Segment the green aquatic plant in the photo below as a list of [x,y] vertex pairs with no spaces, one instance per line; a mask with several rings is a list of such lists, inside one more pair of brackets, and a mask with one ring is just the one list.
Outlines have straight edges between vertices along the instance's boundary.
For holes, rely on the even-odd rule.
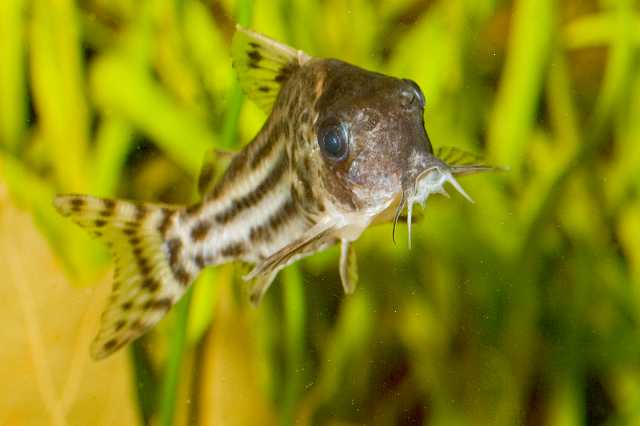
[[[244,101],[231,64],[230,41],[236,21],[317,56],[334,57],[385,73],[415,80],[426,94],[425,124],[434,147],[450,146],[485,154],[492,163],[509,166],[509,173],[459,180],[476,204],[430,198],[426,209],[413,226],[412,249],[407,250],[405,226],[399,222],[394,246],[388,224],[373,228],[358,242],[358,288],[352,296],[342,296],[336,249],[312,257],[285,272],[257,310],[250,306],[239,265],[207,270],[175,312],[131,349],[129,373],[121,359],[91,369],[114,369],[111,381],[130,373],[131,402],[120,413],[125,423],[136,408],[144,424],[247,424],[257,416],[266,424],[634,424],[639,420],[640,376],[637,367],[640,315],[640,218],[638,165],[640,161],[639,11],[636,1],[614,0],[595,3],[518,0],[513,2],[477,1],[252,1],[147,0],[87,1],[10,0],[0,2],[0,220],[0,263],[8,272],[7,291],[29,315],[8,318],[2,341],[25,335],[23,344],[1,353],[2,364],[24,366],[2,370],[0,383],[16,383],[15,372],[23,372],[22,382],[38,384],[29,403],[35,420],[72,424],[109,395],[93,388],[86,395],[94,403],[72,404],[83,395],[81,351],[72,351],[73,366],[61,385],[47,378],[47,368],[67,371],[61,355],[45,355],[68,341],[36,337],[57,336],[56,322],[37,318],[77,317],[81,298],[104,287],[110,258],[102,246],[56,214],[50,200],[59,192],[88,192],[99,196],[186,203],[196,200],[198,173],[207,151],[235,149],[251,140],[266,118],[259,107]],[[28,265],[14,252],[43,253],[34,236],[23,238],[30,221],[11,219],[16,205],[27,213],[74,285],[65,295],[76,298],[64,306],[48,306],[46,296],[30,309],[29,298],[58,292],[63,278],[50,264]],[[229,157],[221,154],[214,162],[216,172],[224,170]],[[3,391],[22,399],[22,394],[4,384]],[[12,420],[15,406],[0,409]],[[34,364],[11,364],[12,357]],[[19,291],[32,282],[34,291]]]

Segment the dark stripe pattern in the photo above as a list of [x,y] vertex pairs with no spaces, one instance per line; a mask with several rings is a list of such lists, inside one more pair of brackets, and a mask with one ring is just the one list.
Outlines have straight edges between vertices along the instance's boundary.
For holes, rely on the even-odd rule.
[[171,307],[173,303],[171,299],[167,297],[163,298],[157,299],[151,299],[145,302],[142,309],[148,310],[152,309],[157,310],[167,310]]
[[99,212],[100,216],[105,217],[105,218],[113,216],[113,215],[115,211],[116,203],[114,200],[108,199],[104,199],[103,202],[103,209]]
[[147,216],[149,212],[149,211],[148,207],[142,204],[136,206],[136,214],[135,219],[140,225],[144,221]]
[[161,218],[157,229],[164,239],[166,236],[168,231],[171,225],[174,212],[166,209],[161,209]]
[[226,257],[230,257],[235,258],[241,255],[245,252],[245,245],[240,242],[236,242],[222,248],[220,252],[221,256]]
[[288,124],[283,120],[273,124],[270,132],[266,135],[266,141],[260,145],[253,155],[250,162],[251,169],[255,169],[264,159],[270,156],[276,146],[279,145],[278,142],[288,139],[289,129]]
[[293,198],[289,198],[277,211],[272,214],[266,222],[261,225],[252,228],[250,232],[250,238],[252,242],[266,241],[270,240],[272,234],[278,232],[290,219],[296,212],[296,206]]
[[175,279],[183,286],[187,286],[191,281],[192,277],[183,266],[181,256],[182,256],[183,242],[178,238],[172,238],[165,243],[169,254],[169,264]]
[[73,198],[70,202],[72,211],[77,213],[80,212],[83,208],[85,204],[85,200],[81,198]]
[[203,269],[214,261],[211,257],[204,254],[197,254],[194,259],[194,262],[199,269]]
[[212,223],[206,220],[202,220],[195,225],[192,229],[191,234],[191,239],[195,242],[200,242],[204,240],[207,236],[212,226]]
[[264,197],[279,181],[286,171],[288,164],[288,158],[283,151],[270,173],[252,192],[232,201],[231,205],[216,215],[215,220],[221,224],[225,224],[229,222],[239,214],[260,202]]

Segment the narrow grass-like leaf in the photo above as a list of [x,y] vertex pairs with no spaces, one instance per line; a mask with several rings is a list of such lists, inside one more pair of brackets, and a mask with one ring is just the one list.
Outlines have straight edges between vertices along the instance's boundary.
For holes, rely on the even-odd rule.
[[175,319],[169,347],[169,354],[163,377],[163,382],[161,392],[160,403],[158,408],[159,422],[160,426],[170,426],[174,424],[177,394],[186,346],[187,338],[187,327],[191,300],[193,288],[190,288],[185,294],[175,308]]
[[508,48],[508,55],[502,75],[489,126],[489,150],[493,161],[510,167],[515,174],[519,173],[525,159],[526,147],[536,119],[538,103],[544,82],[544,75],[549,59],[555,22],[555,2],[551,0],[518,0],[515,5]]
[[131,345],[129,349],[133,371],[133,379],[137,395],[138,407],[141,420],[144,425],[150,424],[156,404],[156,393],[152,391],[157,387],[157,379],[152,367],[151,360],[143,344],[143,340],[135,340]]
[[94,95],[103,107],[130,121],[135,127],[149,136],[173,160],[193,176],[197,175],[205,152],[212,146],[218,146],[217,139],[205,123],[179,106],[159,84],[152,79],[150,75],[136,67],[132,67],[121,57],[111,56],[102,59],[95,64],[92,71],[92,86]]
[[633,52],[633,27],[632,2],[628,0],[621,0],[616,8],[618,27],[617,36],[611,47],[603,84],[598,96],[594,110],[590,118],[587,129],[584,134],[584,140],[566,161],[558,172],[548,183],[548,191],[542,196],[539,206],[531,216],[523,242],[523,249],[528,248],[545,217],[557,201],[569,176],[578,168],[588,163],[595,151],[607,141],[605,134],[617,104],[626,94],[625,89],[630,84]]
[[26,8],[27,2],[23,0],[5,0],[0,3],[0,144],[4,144],[7,149],[15,152],[23,142],[27,121],[26,71],[25,53],[26,47],[24,33],[26,21]]
[[199,2],[187,2],[185,19],[188,23],[184,29],[184,36],[192,59],[205,89],[217,113],[222,107],[223,103],[222,94],[226,92],[232,84],[236,84],[236,75],[231,66],[230,52],[228,46],[225,45],[221,32],[215,25],[205,5]]
[[347,367],[350,360],[354,359],[354,354],[368,343],[372,336],[372,311],[370,306],[372,302],[363,287],[344,300],[337,324],[331,335],[325,342],[325,352],[323,356],[324,362],[320,370],[319,381],[315,389],[319,401],[326,401],[337,394],[341,383],[348,375]]
[[33,16],[30,31],[31,47],[30,51],[31,73],[35,104],[43,137],[47,144],[60,187],[67,191],[86,191],[88,181],[86,177],[86,157],[88,144],[89,114],[85,91],[85,86],[75,8],[70,0],[54,2],[47,0],[36,0],[31,3]]
[[0,151],[0,173],[6,181],[12,194],[18,203],[31,211],[36,221],[52,244],[77,282],[83,285],[94,284],[98,265],[103,265],[106,258],[104,248],[81,229],[67,219],[59,215],[53,207],[52,201],[56,192],[51,185],[32,173],[17,159]]
[[[228,107],[222,132],[221,143],[221,148],[232,148],[239,145],[238,136],[238,123],[242,107],[244,100],[244,96],[237,79],[230,92]],[[248,27],[251,21],[252,13],[252,0],[239,0],[237,4],[236,15],[237,23],[244,27]]]
[[302,392],[304,373],[304,357],[305,341],[304,337],[305,323],[305,303],[303,283],[301,273],[296,265],[292,265],[283,271],[282,289],[284,298],[283,302],[285,318],[285,375],[283,395],[284,395],[280,413],[280,424],[284,426],[294,424],[295,409]]
[[628,93],[626,89],[631,83],[633,60],[636,52],[635,45],[636,20],[634,14],[635,9],[633,0],[617,0],[614,7],[614,34],[608,56],[608,61],[602,86],[589,124],[592,141],[585,146],[585,155],[590,155],[600,143],[606,126],[614,113],[617,102],[626,97]]
[[193,285],[194,287],[193,295],[189,317],[187,337],[190,344],[194,344],[198,342],[206,332],[210,325],[213,318],[218,297],[218,283],[217,281],[218,275],[214,269],[208,268],[203,271]]
[[[174,333],[170,347],[170,355],[168,364],[166,369],[159,414],[161,426],[169,426],[174,424],[175,409],[180,369],[186,346],[186,340],[192,288],[188,292],[178,306]],[[219,146],[224,148],[232,146],[237,132],[238,122],[242,101],[242,96],[239,92],[239,86],[237,83],[231,99],[230,112],[227,117],[221,142]],[[238,12],[238,21],[246,26],[249,22],[251,11],[251,0],[243,0],[239,3]],[[180,146],[173,141],[164,148],[171,151],[175,157],[179,155],[178,148],[185,150],[184,146]],[[200,164],[206,149],[197,151],[198,157],[196,165]],[[197,169],[192,164],[193,159],[189,159],[189,165],[188,170],[193,171]],[[206,145],[204,137],[200,144]],[[192,175],[197,176],[196,171]],[[215,142],[210,144],[216,146]]]
[[126,157],[132,141],[132,130],[128,123],[120,118],[108,117],[103,122],[98,130],[96,140],[93,156],[93,166],[91,192],[96,195],[103,196],[113,196],[121,177]]

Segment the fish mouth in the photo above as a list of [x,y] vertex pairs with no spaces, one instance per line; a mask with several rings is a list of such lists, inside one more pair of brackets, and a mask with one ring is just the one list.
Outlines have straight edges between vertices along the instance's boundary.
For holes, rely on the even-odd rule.
[[414,204],[420,204],[424,210],[427,199],[432,194],[441,194],[449,198],[449,195],[444,186],[447,183],[451,184],[455,190],[471,203],[475,202],[466,192],[455,178],[452,169],[446,163],[434,157],[430,161],[431,164],[417,175],[414,179],[407,179],[408,184],[403,186],[402,196],[394,215],[392,236],[395,242],[395,228],[402,212],[406,205],[407,211],[408,245],[411,249],[411,239],[412,213]]

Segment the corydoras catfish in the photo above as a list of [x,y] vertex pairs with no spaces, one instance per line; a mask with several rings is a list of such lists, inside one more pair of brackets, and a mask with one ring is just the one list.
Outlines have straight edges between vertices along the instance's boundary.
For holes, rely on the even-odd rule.
[[107,242],[115,255],[115,275],[112,293],[102,318],[99,332],[91,347],[92,356],[97,359],[105,357],[144,333],[160,320],[185,292],[204,267],[240,260],[254,266],[245,279],[254,281],[250,298],[257,303],[282,268],[303,257],[340,243],[341,251],[339,270],[345,292],[353,292],[355,259],[352,244],[371,224],[392,221],[395,225],[406,206],[409,227],[413,203],[423,203],[431,193],[446,193],[442,186],[447,182],[468,198],[453,176],[492,169],[484,164],[464,161],[470,157],[454,149],[443,150],[446,158],[433,152],[423,122],[424,96],[415,82],[368,71],[340,60],[315,58],[252,31],[238,27],[232,45],[233,60],[241,85],[249,97],[270,116],[251,143],[235,155],[223,176],[217,182],[210,179],[210,165],[205,164],[200,182],[202,201],[190,206],[164,205],[98,198],[86,195],[60,195],[53,202],[59,211]]

